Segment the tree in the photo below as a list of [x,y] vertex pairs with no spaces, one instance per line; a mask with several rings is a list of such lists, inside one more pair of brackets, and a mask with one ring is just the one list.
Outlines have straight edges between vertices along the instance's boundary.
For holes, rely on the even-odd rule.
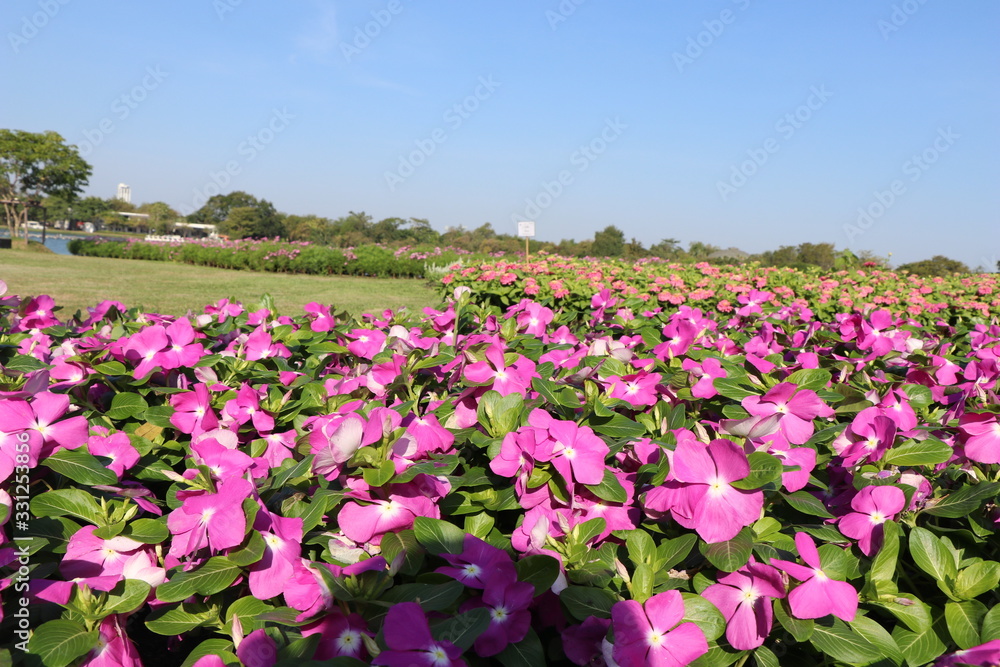
[[901,272],[906,271],[921,276],[943,276],[950,275],[954,273],[970,273],[969,268],[964,263],[941,255],[937,255],[929,259],[906,264],[899,266],[897,270]]
[[[259,200],[254,196],[240,190],[223,195],[216,195],[210,198],[204,206],[187,217],[188,222],[199,224],[214,224],[220,234],[224,234],[240,239],[245,236],[264,237],[281,236],[285,234],[280,215],[271,203],[265,200]],[[255,209],[258,214],[252,222],[245,211],[236,218],[237,227],[232,227],[228,222],[233,209],[246,208]]]
[[39,205],[45,196],[58,196],[72,201],[88,182],[92,168],[79,154],[76,146],[67,145],[62,137],[56,132],[33,133],[17,130],[0,129],[0,198],[3,202],[6,222],[13,238],[27,221],[29,209]]
[[613,225],[610,225],[603,230],[596,233],[591,250],[595,257],[617,257],[623,254],[625,247],[625,239],[624,232]]
[[676,257],[681,251],[678,239],[668,238],[660,241],[650,247],[649,251],[651,255],[665,259],[671,259]]
[[275,213],[273,207],[269,208],[258,206],[244,206],[231,209],[227,218],[218,229],[224,234],[234,238],[261,238],[281,236],[285,233],[280,217]]
[[178,212],[164,202],[152,202],[150,203],[144,203],[138,207],[137,212],[149,215],[148,223],[150,228],[157,233],[163,234],[168,232],[174,222],[178,220],[179,216]]

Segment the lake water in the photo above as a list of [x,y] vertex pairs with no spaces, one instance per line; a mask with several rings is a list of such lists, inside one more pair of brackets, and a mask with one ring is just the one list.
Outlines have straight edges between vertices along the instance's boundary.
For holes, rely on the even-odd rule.
[[[46,234],[45,244],[47,248],[51,249],[54,253],[62,255],[70,255],[68,248],[68,244],[74,237],[59,235],[60,234]],[[29,238],[34,241],[42,242],[41,234],[30,233]],[[9,238],[9,234],[1,234],[0,238]]]

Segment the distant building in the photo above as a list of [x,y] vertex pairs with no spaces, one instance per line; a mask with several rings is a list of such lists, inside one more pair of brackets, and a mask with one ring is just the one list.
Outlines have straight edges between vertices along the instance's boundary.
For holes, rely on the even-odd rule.
[[118,184],[116,199],[127,203],[131,203],[131,191],[130,186],[123,183]]

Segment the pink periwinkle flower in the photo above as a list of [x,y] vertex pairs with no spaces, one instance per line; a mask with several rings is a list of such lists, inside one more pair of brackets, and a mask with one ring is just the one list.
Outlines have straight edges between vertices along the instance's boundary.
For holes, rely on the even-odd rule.
[[703,631],[693,622],[681,622],[684,615],[683,598],[677,590],[670,590],[655,595],[642,604],[633,600],[617,602],[612,608],[612,626],[614,637],[613,659],[622,667],[684,667],[708,652],[708,644]]
[[635,407],[655,405],[658,399],[657,385],[661,382],[662,378],[659,373],[650,373],[643,370],[637,373],[623,376],[612,376],[608,377],[609,384],[609,397],[623,400]]
[[702,592],[702,596],[714,604],[721,612],[727,623],[726,637],[732,647],[741,650],[750,650],[761,646],[771,630],[773,621],[772,599],[785,597],[785,591],[780,572],[774,568],[751,559],[743,568],[718,578],[718,583],[710,585]]
[[963,437],[965,454],[968,459],[975,462],[986,464],[1000,463],[1000,423],[995,414],[987,413],[965,413],[959,420],[959,430]]
[[485,587],[487,577],[498,573],[516,576],[516,570],[510,556],[503,550],[493,546],[470,534],[466,534],[463,541],[463,551],[459,554],[441,554],[450,565],[437,568],[436,572],[448,575],[463,583],[466,587],[481,589]]
[[534,586],[530,583],[517,581],[516,577],[505,571],[498,571],[487,574],[482,595],[463,604],[460,610],[464,612],[472,608],[485,607],[489,612],[491,625],[475,639],[474,648],[478,656],[487,657],[497,655],[510,644],[519,642],[526,636],[531,624],[531,614],[528,609],[534,597]]
[[691,394],[698,398],[711,399],[718,393],[713,384],[714,379],[727,377],[726,371],[722,369],[720,359],[713,357],[708,357],[700,362],[690,358],[685,358],[682,363],[682,369],[689,372],[692,377],[697,379],[691,387]]
[[1000,664],[1000,638],[966,649],[956,651],[942,656],[934,663],[934,667],[956,667],[960,666],[985,667],[995,667]]
[[372,665],[381,665],[387,667],[454,667],[465,666],[466,662],[461,658],[462,650],[447,640],[435,641],[431,635],[427,619],[420,605],[414,602],[403,602],[391,607],[385,618],[384,627],[392,629],[384,634],[388,649],[383,651],[372,661]]
[[802,445],[814,434],[813,419],[819,417],[828,418],[834,416],[834,411],[820,399],[814,391],[806,389],[800,390],[797,385],[790,383],[779,383],[762,396],[749,396],[743,399],[742,405],[751,415],[764,416],[775,414],[783,415],[778,429],[789,443]]
[[142,667],[142,662],[135,647],[127,635],[124,624],[124,616],[115,614],[103,618],[100,624],[98,645],[86,655],[79,667]]
[[886,521],[894,519],[905,507],[905,495],[899,488],[892,486],[867,486],[857,493],[851,501],[851,506],[854,511],[840,518],[838,527],[845,536],[858,540],[858,546],[866,556],[870,556],[881,548],[883,536],[883,525]]
[[795,534],[795,542],[801,559],[805,565],[772,558],[770,564],[802,582],[791,591],[788,597],[792,615],[801,619],[817,619],[831,614],[847,622],[853,621],[856,615],[859,601],[858,594],[854,587],[847,582],[833,579],[823,570],[819,553],[813,540],[807,533],[799,532]]
[[193,492],[179,492],[177,497],[182,498],[183,504],[168,515],[167,525],[173,535],[169,555],[176,557],[192,554],[205,547],[217,551],[234,547],[242,543],[245,533],[246,521],[242,506],[243,500],[251,496],[253,485],[243,478],[230,478],[219,482],[217,493]]

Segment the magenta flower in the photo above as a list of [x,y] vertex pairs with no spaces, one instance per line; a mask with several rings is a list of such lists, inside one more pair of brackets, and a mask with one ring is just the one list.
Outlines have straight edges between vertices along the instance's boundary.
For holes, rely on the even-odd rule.
[[655,405],[658,400],[657,386],[662,379],[659,373],[649,373],[644,370],[637,373],[623,376],[611,376],[607,378],[610,382],[609,391],[609,397],[623,400],[636,407]]
[[779,383],[762,396],[749,396],[743,399],[742,405],[751,415],[764,416],[775,414],[783,415],[778,429],[789,443],[802,445],[814,434],[813,418],[821,417],[833,417],[834,411],[822,401],[813,390],[799,390],[797,385],[790,383]]
[[140,458],[138,451],[133,447],[127,434],[122,432],[108,433],[107,429],[100,427],[94,427],[94,431],[98,434],[88,437],[87,448],[90,454],[110,459],[110,463],[106,466],[120,478],[124,472],[136,464]]
[[759,519],[764,500],[762,492],[737,489],[730,484],[749,475],[750,469],[746,454],[738,446],[727,440],[715,440],[707,446],[691,438],[681,438],[674,451],[671,472],[673,480],[648,492],[645,506],[656,511],[670,510],[679,524],[695,530],[708,543],[728,541],[737,535],[743,527],[751,525]]
[[855,417],[851,425],[831,444],[843,458],[845,466],[852,467],[863,462],[868,463],[878,461],[893,444],[897,433],[896,423],[890,418],[884,415],[880,408],[872,407],[861,411]]
[[605,468],[605,460],[610,452],[608,445],[587,426],[578,426],[575,422],[558,420],[542,409],[534,409],[528,417],[529,428],[544,430],[547,439],[551,444],[550,455],[546,456],[536,449],[537,460],[550,460],[554,466],[568,483],[574,481],[584,484],[599,484],[603,480]]
[[996,639],[980,645],[961,650],[942,656],[934,663],[934,667],[952,667],[962,666],[985,667],[996,667],[1000,662],[1000,639]]
[[727,623],[726,637],[732,647],[741,650],[750,650],[761,646],[771,630],[773,621],[772,599],[785,597],[785,591],[780,573],[773,567],[759,563],[751,558],[749,563],[737,571],[718,578],[718,583],[710,585],[702,592],[702,596],[714,604],[721,612]]
[[561,635],[563,650],[569,660],[577,665],[584,666],[593,664],[596,657],[602,654],[602,641],[605,637],[610,626],[610,621],[594,616],[590,616],[581,624],[567,627],[561,631]]
[[959,429],[964,438],[964,451],[967,458],[978,463],[991,464],[1000,463],[1000,423],[995,415],[990,413],[966,413],[959,419]]
[[[221,480],[241,477],[253,465],[254,461],[251,457],[239,450],[226,447],[215,439],[206,436],[205,438],[192,443],[190,447],[193,455],[192,459],[198,465],[204,465],[208,467],[215,478]],[[197,473],[195,469],[189,469],[188,474]]]
[[84,657],[83,662],[79,663],[81,667],[142,667],[142,662],[135,647],[126,634],[124,620],[124,616],[113,614],[102,619],[99,629],[98,645]]
[[256,390],[244,382],[238,390],[235,398],[228,400],[223,409],[223,413],[227,419],[227,423],[234,423],[241,426],[249,421],[257,431],[268,432],[274,428],[274,421],[270,414],[260,408],[260,397],[266,397],[266,389]]
[[521,356],[511,365],[507,365],[501,344],[498,340],[485,349],[486,359],[467,365],[464,370],[464,375],[467,380],[477,385],[487,386],[504,396],[513,393],[525,394],[531,385],[531,381],[535,374],[535,363],[525,357]]
[[301,551],[303,519],[298,517],[285,518],[272,513],[263,508],[258,513],[253,527],[264,536],[265,548],[262,559],[250,566],[249,583],[251,593],[258,599],[264,600],[280,595],[288,579],[292,577],[301,559]]
[[196,337],[195,332],[188,318],[180,318],[167,326],[165,330],[168,341],[166,348],[159,355],[160,364],[164,370],[193,367],[205,354],[205,349],[199,344],[194,342]]
[[170,417],[170,423],[181,432],[195,436],[214,429],[218,426],[218,419],[211,407],[211,397],[207,386],[203,383],[199,383],[193,386],[193,391],[182,393],[172,394],[168,399],[175,411]]
[[363,635],[372,636],[364,619],[358,614],[351,614],[346,617],[340,609],[335,608],[318,621],[303,627],[302,631],[303,637],[318,633],[321,638],[314,656],[314,660],[331,660],[340,656],[362,659],[365,651]]
[[310,329],[315,332],[327,332],[333,329],[336,325],[336,321],[330,312],[330,308],[315,302],[310,302],[303,307],[310,322]]
[[151,547],[121,535],[106,540],[94,536],[95,526],[89,525],[81,528],[71,536],[66,547],[66,552],[60,565],[60,571],[68,579],[108,576],[122,577],[127,564],[134,560],[145,566],[154,567],[158,563]]
[[387,338],[386,334],[381,331],[374,329],[355,329],[350,332],[350,336],[353,340],[347,345],[348,350],[353,354],[359,357],[367,359],[371,359],[383,349]]
[[612,657],[621,667],[683,667],[708,652],[708,644],[703,631],[693,622],[680,623],[684,615],[682,595],[674,589],[653,596],[646,601],[644,605],[632,600],[617,602],[612,608],[612,627],[615,639]]
[[727,377],[726,371],[722,369],[720,359],[713,357],[707,357],[700,363],[690,358],[685,358],[682,363],[682,369],[689,372],[692,377],[696,379],[690,391],[694,397],[707,399],[712,398],[718,393],[714,386],[714,379]]
[[352,413],[347,415],[334,415],[318,417],[311,422],[312,429],[309,435],[310,450],[315,456],[313,467],[314,471],[330,480],[338,477],[343,465],[349,461],[360,447],[376,443],[382,436],[381,425],[374,420],[367,422],[359,415]]
[[858,546],[867,557],[880,550],[882,542],[884,521],[893,520],[905,506],[905,495],[899,488],[892,486],[866,486],[851,501],[851,506],[855,511],[840,518],[838,527],[845,536],[858,540]]
[[462,650],[448,641],[435,641],[431,635],[427,619],[419,604],[412,602],[403,602],[391,607],[385,618],[384,627],[392,629],[384,633],[388,650],[382,651],[370,664],[391,667],[452,667],[465,666],[466,662],[460,658]]
[[236,655],[245,667],[270,667],[277,662],[277,646],[274,640],[269,637],[263,629],[258,629],[243,638],[236,649]]
[[417,494],[405,495],[398,493],[390,493],[387,499],[372,500],[371,504],[361,505],[353,501],[345,503],[338,514],[337,521],[344,534],[350,539],[360,544],[372,542],[377,544],[385,533],[411,528],[416,516],[439,518],[439,508],[430,498]]
[[508,572],[495,572],[487,574],[483,596],[470,600],[461,606],[461,611],[479,607],[488,609],[490,616],[490,626],[475,639],[474,647],[478,656],[487,657],[496,655],[510,644],[519,642],[526,636],[531,623],[531,614],[528,609],[534,597],[534,586],[526,582],[520,582]]
[[435,571],[452,577],[471,588],[483,589],[486,585],[486,579],[489,575],[498,573],[516,576],[516,570],[510,556],[504,551],[470,534],[466,534],[463,541],[463,550],[461,554],[445,554],[441,555],[450,565],[439,567]]
[[854,587],[846,582],[833,579],[823,570],[819,554],[814,541],[807,533],[799,532],[795,536],[795,542],[801,559],[807,566],[779,559],[771,559],[771,565],[786,572],[802,583],[793,589],[788,597],[792,615],[801,619],[816,619],[831,614],[847,622],[853,621],[856,615],[859,601],[858,594]]
[[230,478],[219,483],[217,493],[179,492],[178,497],[183,499],[183,504],[168,515],[167,525],[173,536],[169,552],[170,556],[179,557],[192,554],[205,547],[217,551],[237,546],[243,541],[246,529],[246,521],[242,506],[243,500],[250,497],[253,490],[252,483],[242,478]]

